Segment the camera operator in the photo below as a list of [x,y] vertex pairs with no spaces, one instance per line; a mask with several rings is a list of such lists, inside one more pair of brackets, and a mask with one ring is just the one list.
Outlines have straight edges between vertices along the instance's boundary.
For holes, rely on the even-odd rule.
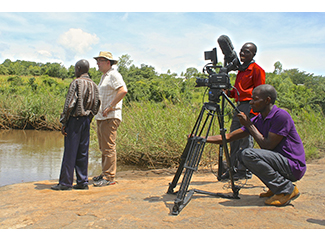
[[[253,59],[257,52],[257,48],[254,43],[248,42],[243,45],[240,51],[240,59],[243,64],[239,69],[234,86],[235,88],[227,91],[227,95],[231,98],[235,98],[235,101],[238,102],[238,109],[246,114],[250,118],[254,117],[257,113],[252,112],[249,103],[252,98],[252,92],[254,88],[262,84],[265,84],[265,72]],[[250,135],[244,138],[230,143],[230,161],[231,165],[235,168],[236,172],[234,175],[234,179],[236,180],[244,178],[251,178],[251,172],[247,172],[245,168],[240,166],[238,160],[238,152],[246,148],[252,148],[254,145],[253,139]],[[230,129],[230,133],[231,132],[241,127],[241,125],[236,112],[234,112]],[[229,178],[229,172],[227,171],[221,176],[221,180]]]
[[[259,145],[261,149],[247,148],[242,150],[238,155],[239,161],[261,180],[269,189],[266,193],[261,193],[259,197],[269,197],[265,202],[266,205],[283,206],[288,204],[300,194],[296,186],[292,183],[302,178],[306,170],[305,154],[303,144],[296,130],[294,122],[291,117],[285,110],[281,109],[274,105],[277,95],[276,91],[273,86],[265,84],[257,87],[253,90],[252,99],[249,103],[253,111],[260,114],[250,119],[242,112],[237,115],[243,127],[226,134],[226,141],[229,142],[243,138],[251,134]],[[210,136],[206,139],[208,143],[222,144],[222,138],[220,134],[216,136]]]

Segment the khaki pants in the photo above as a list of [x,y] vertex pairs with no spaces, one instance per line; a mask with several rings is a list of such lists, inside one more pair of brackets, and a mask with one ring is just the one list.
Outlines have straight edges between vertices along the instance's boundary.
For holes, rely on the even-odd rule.
[[99,145],[99,148],[102,154],[102,175],[106,180],[110,181],[114,181],[116,173],[116,145],[117,130],[119,126],[121,121],[118,119],[109,119],[105,120],[97,120],[97,133]]

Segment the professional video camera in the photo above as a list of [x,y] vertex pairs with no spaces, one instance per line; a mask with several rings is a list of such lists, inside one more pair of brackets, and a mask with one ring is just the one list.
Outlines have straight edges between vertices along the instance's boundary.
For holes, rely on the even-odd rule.
[[[239,70],[242,68],[236,53],[228,36],[223,35],[218,38],[219,45],[224,55],[224,66],[217,66],[217,54],[216,47],[211,51],[205,52],[205,60],[210,60],[213,62],[207,64],[203,69],[203,73],[207,72],[209,79],[196,78],[197,87],[205,86],[210,88],[209,93],[209,102],[205,102],[202,107],[199,115],[196,121],[180,159],[180,164],[172,181],[169,185],[167,194],[175,194],[174,190],[183,171],[185,169],[182,181],[172,209],[171,214],[176,215],[186,206],[195,192],[219,197],[228,198],[239,199],[239,192],[240,188],[234,184],[233,173],[233,168],[230,163],[230,158],[225,135],[226,131],[224,127],[224,108],[226,100],[238,113],[240,112],[223,91],[231,88],[230,79],[227,73],[232,70]],[[228,195],[220,193],[213,193],[194,189],[189,191],[188,188],[193,172],[197,170],[209,133],[216,117],[218,120],[223,143],[219,148],[219,161],[218,178],[222,173],[221,165],[223,161],[223,151],[224,151],[229,169],[229,175],[231,183],[232,195]],[[218,73],[215,72],[216,69],[220,69]],[[222,98],[221,104],[219,106],[220,98]]]
[[[221,35],[218,39],[219,45],[224,55],[225,55],[224,60],[224,66],[217,66],[218,59],[217,58],[217,49],[215,48],[211,51],[204,52],[205,56],[205,60],[211,60],[212,62],[205,65],[203,69],[203,73],[205,73],[209,75],[208,79],[197,78],[196,83],[197,83],[196,87],[206,86],[212,89],[229,89],[232,87],[230,83],[230,79],[228,73],[230,71],[239,69],[241,65],[233,46],[229,37],[225,35]],[[210,101],[215,101],[215,95],[212,95],[214,91],[210,89],[209,98]],[[219,67],[219,72],[217,73],[212,69],[218,69]]]
[[[205,60],[210,60],[213,62],[206,65],[205,65],[203,69],[203,73],[207,73],[209,75],[208,79],[198,78],[196,80],[196,87],[199,87],[206,86],[210,88],[221,89],[227,89],[231,88],[230,80],[229,77],[227,73],[227,69],[221,66],[216,66],[217,60],[217,51],[215,47],[212,51],[208,51],[204,52],[205,56]],[[220,69],[219,73],[217,73],[212,69],[218,69],[216,68],[220,68]]]

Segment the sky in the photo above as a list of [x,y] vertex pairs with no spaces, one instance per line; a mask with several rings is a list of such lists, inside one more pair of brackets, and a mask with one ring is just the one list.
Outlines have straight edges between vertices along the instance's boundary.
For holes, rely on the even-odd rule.
[[315,1],[296,1],[288,7],[283,7],[285,1],[274,0],[261,8],[252,8],[251,5],[260,5],[260,1],[237,1],[222,3],[218,1],[181,1],[182,3],[167,0],[163,2],[149,1],[123,1],[118,4],[114,4],[110,1],[71,1],[56,1],[50,6],[45,6],[46,1],[31,1],[15,2],[7,7],[2,8],[0,14],[0,63],[7,59],[12,61],[21,60],[32,61],[44,63],[55,62],[60,63],[68,68],[82,58],[90,62],[91,67],[97,67],[94,57],[98,55],[100,51],[110,51],[116,59],[127,53],[135,66],[147,65],[153,66],[158,73],[167,73],[168,70],[179,75],[188,68],[193,67],[200,72],[208,61],[204,60],[204,52],[217,47],[218,61],[223,62],[224,57],[217,42],[218,36],[227,35],[231,40],[237,55],[245,42],[254,42],[258,49],[254,60],[267,72],[274,72],[274,62],[280,61],[284,70],[296,68],[307,73],[325,76],[325,14]]

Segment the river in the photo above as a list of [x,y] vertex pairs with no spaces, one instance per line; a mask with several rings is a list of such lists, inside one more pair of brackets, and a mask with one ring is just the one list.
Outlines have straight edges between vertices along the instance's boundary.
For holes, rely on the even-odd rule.
[[[64,149],[64,140],[63,136],[60,132],[54,131],[21,130],[20,130],[0,130],[0,186],[18,183],[46,180],[59,179],[62,157]],[[89,161],[89,176],[97,175],[100,171],[100,161],[90,154]]]

